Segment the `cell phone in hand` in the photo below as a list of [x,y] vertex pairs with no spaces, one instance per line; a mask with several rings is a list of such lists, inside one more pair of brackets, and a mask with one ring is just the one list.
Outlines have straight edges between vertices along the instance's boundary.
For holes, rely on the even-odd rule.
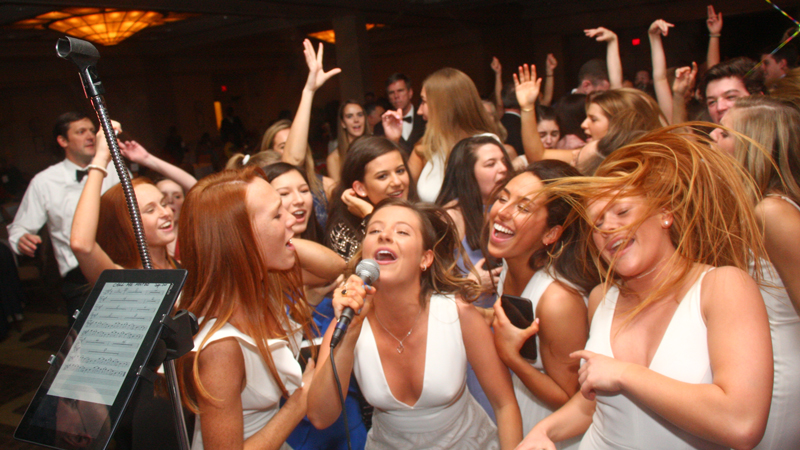
[[[512,325],[522,329],[528,328],[534,322],[534,312],[532,303],[530,299],[509,295],[501,295],[501,305],[505,313]],[[529,360],[536,360],[538,356],[536,341],[536,335],[533,335],[524,343],[520,350],[520,355]]]

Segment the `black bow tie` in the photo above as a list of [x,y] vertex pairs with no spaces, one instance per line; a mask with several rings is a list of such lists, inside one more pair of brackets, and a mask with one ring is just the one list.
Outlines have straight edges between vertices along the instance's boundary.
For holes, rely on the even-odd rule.
[[411,116],[405,116],[403,119],[404,122],[413,123],[413,117]]
[[76,180],[79,182],[81,182],[84,177],[88,174],[89,169],[77,169],[76,172]]

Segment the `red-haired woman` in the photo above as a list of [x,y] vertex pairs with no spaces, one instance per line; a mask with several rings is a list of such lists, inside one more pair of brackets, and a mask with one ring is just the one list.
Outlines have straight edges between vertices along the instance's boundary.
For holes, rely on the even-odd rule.
[[[192,449],[288,448],[284,441],[306,413],[306,390],[314,371],[314,363],[310,361],[304,375],[295,357],[300,336],[310,323],[310,312],[303,297],[302,282],[292,241],[295,218],[282,205],[280,196],[263,177],[263,172],[254,166],[240,171],[227,170],[203,179],[188,193],[183,207],[179,239],[185,268],[189,271],[180,306],[192,312],[199,318],[200,330],[195,337],[195,352],[184,357],[178,373],[191,370],[179,378],[188,407],[198,413]],[[288,399],[280,408],[281,397]]]
[[[101,185],[111,156],[102,129],[96,139],[96,153],[89,167],[86,182],[75,212],[70,239],[71,247],[87,280],[92,285],[105,269],[142,268],[136,248],[136,241],[121,184],[117,184],[101,196]],[[153,266],[158,269],[175,268],[175,261],[168,255],[167,246],[176,239],[176,231],[173,220],[173,211],[167,204],[164,194],[147,178],[141,177],[132,181],[141,215],[142,223]],[[174,166],[164,163],[174,170],[184,172]],[[115,128],[120,129],[119,123],[114,123]]]

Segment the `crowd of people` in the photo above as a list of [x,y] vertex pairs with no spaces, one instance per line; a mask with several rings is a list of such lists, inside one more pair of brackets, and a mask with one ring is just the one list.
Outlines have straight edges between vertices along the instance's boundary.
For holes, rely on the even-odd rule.
[[[800,71],[792,45],[763,51],[760,64],[746,57],[720,60],[721,13],[708,6],[709,47],[706,63],[667,69],[662,42],[674,25],[659,19],[649,27],[653,72],[636,73],[635,84],[624,79],[616,33],[603,27],[586,30],[586,37],[606,43],[606,58],[584,64],[575,90],[554,102],[552,84],[559,62],[549,54],[543,81],[534,66],[522,65],[504,85],[500,60],[490,63],[496,77],[494,98],[483,100],[469,75],[454,68],[440,68],[421,81],[417,107],[413,81],[399,72],[385,80],[389,105],[348,100],[338,108],[336,144],[327,157],[327,174],[318,173],[308,142],[314,93],[341,70],[322,68],[323,47],[303,42],[309,74],[293,119],[276,121],[265,133],[258,153],[232,155],[225,169],[199,180],[132,141],[119,141],[124,157],[164,177],[156,182],[140,176],[133,181],[148,246],[155,268],[185,268],[189,273],[180,304],[200,318],[194,351],[179,360],[178,371],[186,409],[195,414],[192,448],[367,449],[471,448],[478,449],[800,449]],[[83,287],[108,268],[141,268],[122,192],[103,133],[85,116],[70,112],[60,117],[54,134],[67,159],[34,177],[9,232],[12,249],[31,256],[41,242],[35,231],[48,223],[71,311],[81,306]],[[353,272],[358,263],[369,258],[380,266],[380,276],[368,286]],[[347,307],[356,312],[347,332],[336,348],[330,346],[335,325]],[[508,306],[519,298],[534,318],[523,327]],[[309,358],[300,353],[302,345],[322,341]]]

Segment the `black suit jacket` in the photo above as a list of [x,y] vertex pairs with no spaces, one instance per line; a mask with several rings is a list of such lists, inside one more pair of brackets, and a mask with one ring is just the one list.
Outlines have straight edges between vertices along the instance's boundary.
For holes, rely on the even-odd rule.
[[[421,138],[424,135],[426,127],[426,123],[421,115],[418,115],[417,108],[412,105],[413,117],[413,125],[412,130],[407,140],[402,138],[398,144],[405,152],[408,157],[412,151],[414,146]],[[377,123],[372,133],[377,136],[384,136],[385,134],[382,123]]]

